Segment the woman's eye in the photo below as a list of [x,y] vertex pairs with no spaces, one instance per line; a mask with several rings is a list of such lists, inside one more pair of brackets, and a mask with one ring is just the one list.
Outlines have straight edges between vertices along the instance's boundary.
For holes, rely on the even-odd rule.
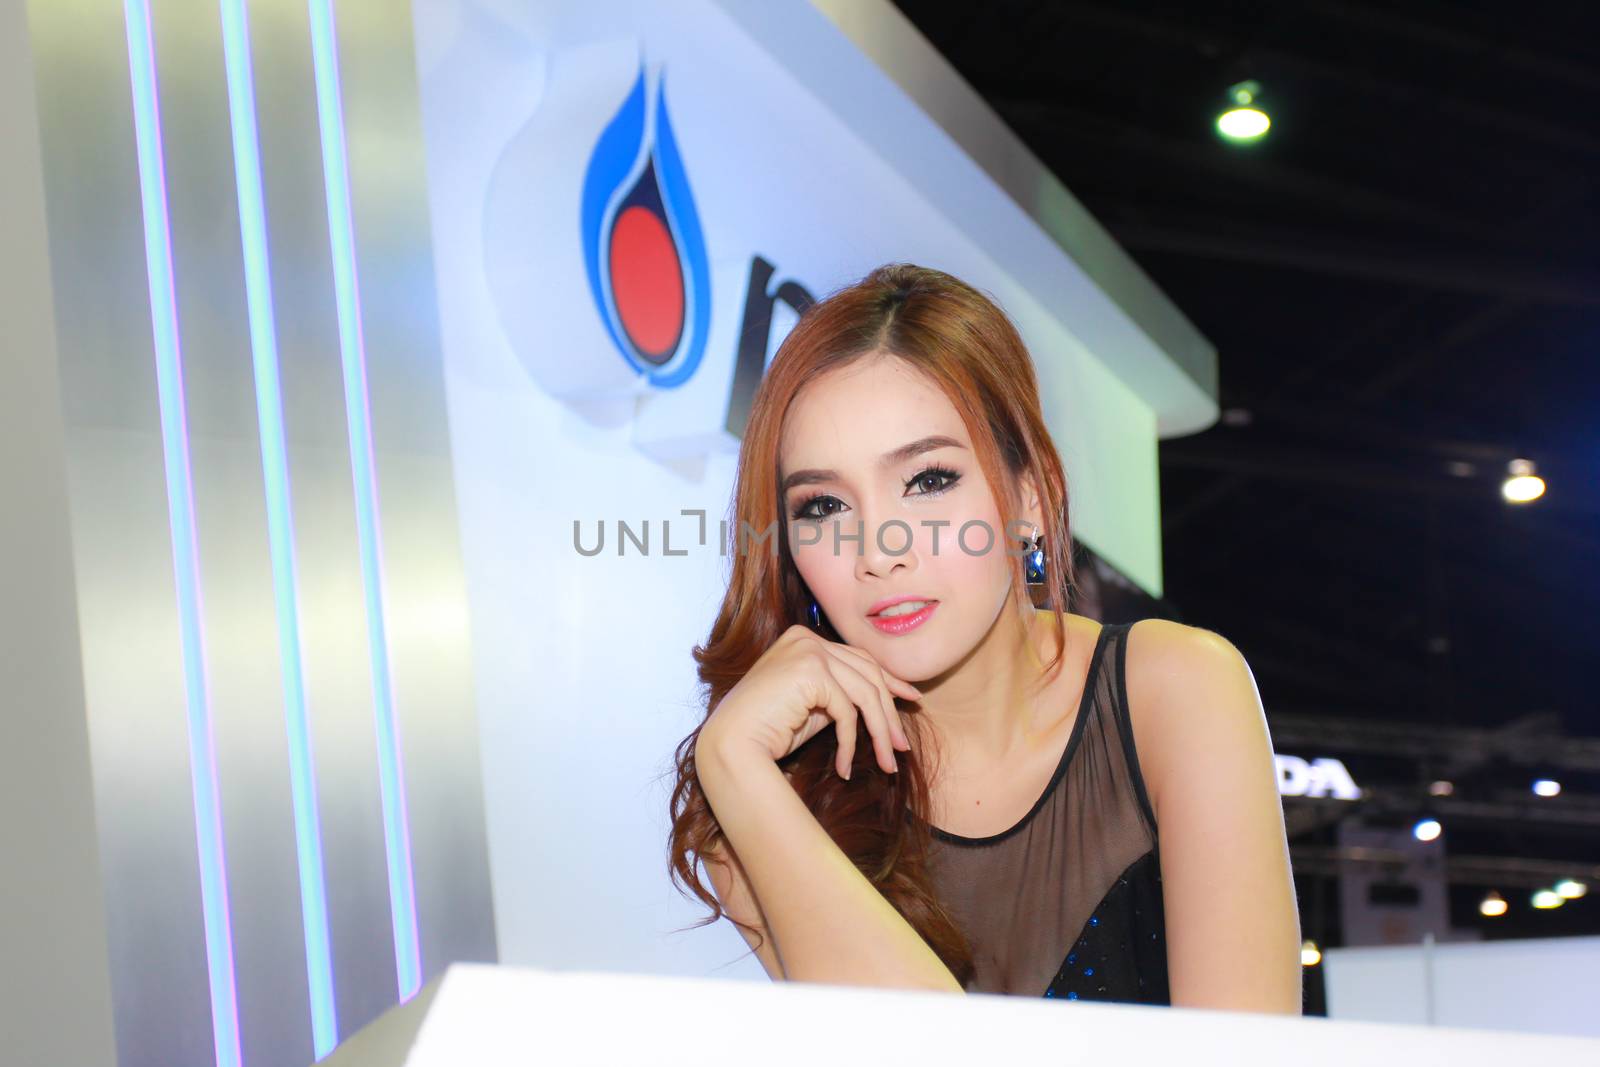
[[[961,477],[957,472],[943,467],[930,467],[918,473],[905,483],[905,488],[913,495],[935,495],[948,489]],[[822,521],[832,517],[846,508],[837,497],[825,494],[817,494],[795,505],[792,513],[795,520]]]
[[956,472],[943,468],[931,467],[917,474],[905,484],[907,489],[916,488],[920,490],[916,495],[931,495],[949,488],[960,477]]
[[821,514],[817,513],[817,507],[831,503],[842,508],[842,503],[837,498],[827,495],[819,495],[811,497],[797,505],[793,513],[795,519],[805,519],[819,521],[830,517],[835,511],[827,511]]

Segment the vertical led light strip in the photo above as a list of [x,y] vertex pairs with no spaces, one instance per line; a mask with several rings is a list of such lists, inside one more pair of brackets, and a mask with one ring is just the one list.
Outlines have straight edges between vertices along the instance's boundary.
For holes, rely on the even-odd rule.
[[401,751],[387,648],[378,498],[374,469],[366,362],[362,329],[336,35],[331,0],[308,0],[331,249],[361,565],[369,638],[382,806],[396,966],[400,1000],[407,1001],[419,990],[422,980],[408,814]]
[[190,764],[215,1055],[218,1067],[237,1067],[241,1063],[236,987],[220,797],[211,722],[210,699],[201,622],[203,618],[187,425],[153,40],[146,0],[125,0],[124,11],[128,44],[134,118],[166,484],[181,637]]
[[263,471],[286,725],[314,1053],[319,1060],[330,1052],[338,1041],[320,824],[302,664],[292,519],[270,272],[249,37],[243,0],[220,0],[221,21]]

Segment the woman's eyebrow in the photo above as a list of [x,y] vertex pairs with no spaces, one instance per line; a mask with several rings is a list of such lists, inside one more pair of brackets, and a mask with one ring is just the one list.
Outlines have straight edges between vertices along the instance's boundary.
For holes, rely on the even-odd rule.
[[[946,447],[966,448],[959,441],[946,435],[937,434],[924,437],[893,449],[882,456],[879,461],[879,467],[891,467],[925,452]],[[786,493],[796,486],[836,480],[838,476],[836,471],[829,469],[803,469],[792,472],[782,479],[779,493]]]

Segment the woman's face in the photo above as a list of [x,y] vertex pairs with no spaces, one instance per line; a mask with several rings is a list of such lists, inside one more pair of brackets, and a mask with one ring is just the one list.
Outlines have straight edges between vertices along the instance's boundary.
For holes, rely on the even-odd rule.
[[[1012,581],[1011,565],[1026,523],[1039,521],[1035,509],[1020,516],[1001,516],[958,412],[940,389],[898,357],[875,352],[807,383],[788,410],[780,442],[779,472],[784,530],[800,575],[836,632],[848,644],[866,649],[890,672],[911,681],[930,679],[956,664],[981,642],[1006,603]],[[884,602],[908,597],[932,603],[931,610],[898,617],[876,614]]]

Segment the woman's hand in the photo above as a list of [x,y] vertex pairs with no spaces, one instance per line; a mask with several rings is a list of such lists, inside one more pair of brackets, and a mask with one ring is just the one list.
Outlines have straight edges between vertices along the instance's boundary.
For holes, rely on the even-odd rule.
[[920,701],[921,693],[905,681],[889,673],[867,652],[846,644],[829,641],[803,625],[794,624],[775,641],[718,704],[702,728],[697,746],[713,736],[716,744],[752,744],[776,761],[792,753],[832,720],[838,737],[837,772],[848,780],[858,737],[858,716],[865,721],[881,767],[887,774],[899,771],[894,748],[911,749],[894,695]]

